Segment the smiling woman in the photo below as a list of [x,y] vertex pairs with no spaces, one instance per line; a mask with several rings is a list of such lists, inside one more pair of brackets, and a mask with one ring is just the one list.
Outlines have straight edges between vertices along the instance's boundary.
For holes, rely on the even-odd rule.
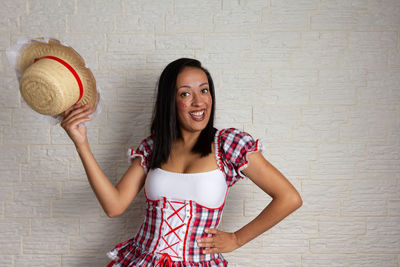
[[[234,128],[214,129],[215,94],[213,81],[208,71],[195,59],[182,58],[168,64],[161,74],[158,84],[158,91],[151,129],[151,135],[144,139],[137,148],[128,151],[132,163],[117,186],[113,186],[95,160],[88,144],[85,127],[78,127],[79,123],[86,120],[91,111],[86,107],[74,106],[69,109],[61,125],[67,132],[75,144],[86,171],[90,183],[101,205],[109,217],[114,217],[123,213],[143,187],[147,202],[147,207],[141,227],[136,236],[114,247],[107,255],[112,259],[109,266],[225,266],[229,265],[221,254],[235,250],[266,231],[302,205],[302,201],[300,195],[287,179],[260,154],[263,148],[261,140],[256,140],[249,134]],[[263,211],[249,223],[233,233],[218,230],[228,189],[240,179],[246,176],[273,198]]]

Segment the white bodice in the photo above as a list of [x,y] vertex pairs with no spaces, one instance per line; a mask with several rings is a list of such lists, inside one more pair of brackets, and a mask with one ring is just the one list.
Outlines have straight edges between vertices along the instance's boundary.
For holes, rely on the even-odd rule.
[[224,202],[227,191],[227,184],[223,173],[218,169],[210,171],[198,173],[179,173],[167,171],[157,168],[156,169],[152,169],[148,172],[145,184],[145,189],[146,197],[151,200],[158,200],[164,197],[168,199],[183,200],[192,200],[201,205],[212,209],[220,207]]

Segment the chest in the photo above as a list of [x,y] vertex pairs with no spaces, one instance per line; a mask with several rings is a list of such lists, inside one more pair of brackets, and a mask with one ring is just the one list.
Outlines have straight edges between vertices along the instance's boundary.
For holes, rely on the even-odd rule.
[[161,169],[172,172],[179,173],[198,173],[205,172],[213,170],[218,169],[217,159],[215,153],[215,147],[212,143],[211,152],[208,156],[202,157],[198,154],[192,153],[183,149],[176,148],[171,150],[170,156],[167,162],[161,165]]

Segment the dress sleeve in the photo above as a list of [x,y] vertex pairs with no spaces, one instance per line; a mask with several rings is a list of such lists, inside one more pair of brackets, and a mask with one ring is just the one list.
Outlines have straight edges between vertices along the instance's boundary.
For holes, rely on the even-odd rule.
[[150,136],[145,139],[144,138],[136,149],[129,148],[127,154],[129,162],[132,163],[133,161],[136,157],[140,157],[141,159],[141,165],[144,169],[145,173],[147,174],[150,165],[152,148],[153,148],[153,140]]
[[221,155],[226,164],[230,165],[230,168],[227,168],[227,180],[228,186],[232,186],[235,183],[241,178],[244,178],[245,176],[242,172],[249,164],[247,156],[252,153],[264,150],[263,144],[261,140],[257,139],[255,140],[249,133],[241,131],[235,128],[230,128],[225,130],[221,134],[220,139],[220,143]]

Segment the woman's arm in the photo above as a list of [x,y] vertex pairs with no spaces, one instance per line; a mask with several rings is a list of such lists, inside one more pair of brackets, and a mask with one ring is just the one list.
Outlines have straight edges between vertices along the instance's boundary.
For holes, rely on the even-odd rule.
[[78,127],[79,123],[90,120],[87,116],[92,113],[88,106],[80,106],[79,104],[70,108],[65,112],[63,121],[61,122],[61,126],[63,127],[74,143],[82,162],[90,184],[105,213],[110,217],[114,217],[123,213],[144,185],[145,177],[146,176],[144,170],[140,164],[140,158],[136,158],[121,179],[116,188],[104,173],[95,159],[91,151],[87,138],[86,131],[86,127]]
[[248,156],[249,166],[242,172],[266,193],[272,197],[273,199],[259,215],[246,225],[234,233],[229,233],[213,229],[206,229],[206,232],[213,234],[213,236],[200,239],[198,242],[200,247],[205,247],[204,253],[212,253],[229,252],[240,247],[266,231],[275,225],[302,205],[302,200],[298,192],[288,180],[271,164],[266,160],[260,152],[256,152]]
[[77,147],[78,153],[82,161],[90,184],[105,213],[110,217],[115,217],[121,215],[134,199],[143,186],[145,179],[145,173],[140,163],[140,158],[135,158],[131,165],[121,179],[116,187],[111,182],[101,169],[94,157],[88,145]]

